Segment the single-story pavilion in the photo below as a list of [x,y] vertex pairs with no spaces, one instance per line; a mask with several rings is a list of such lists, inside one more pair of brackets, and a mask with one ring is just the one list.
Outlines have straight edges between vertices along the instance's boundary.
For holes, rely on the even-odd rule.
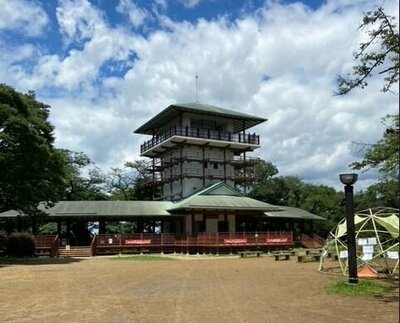
[[[301,232],[304,228],[304,224],[310,223],[314,220],[323,220],[323,218],[300,209],[290,207],[276,206],[245,196],[224,182],[217,182],[179,201],[61,201],[55,204],[52,208],[44,210],[47,215],[46,222],[57,222],[58,234],[61,235],[61,226],[66,224],[66,244],[70,243],[72,231],[71,226],[76,223],[85,224],[92,222],[99,222],[99,234],[95,238],[99,239],[107,233],[107,223],[124,221],[136,223],[136,229],[133,235],[168,235],[180,240],[190,237],[190,239],[197,239],[201,236],[229,236],[232,242],[244,242],[248,234],[252,237],[265,235],[274,237],[270,242],[281,242],[292,244],[295,238],[293,233],[295,228]],[[16,219],[20,222],[25,221],[32,221],[32,217],[11,210],[0,214],[0,219]],[[70,244],[81,245],[93,244],[93,238],[74,237],[78,240]],[[35,221],[32,225],[32,232],[35,233]],[[141,239],[148,244],[148,239]],[[136,240],[127,238],[125,241],[132,240]],[[267,240],[263,238],[266,245]],[[241,240],[237,240],[239,235]]]

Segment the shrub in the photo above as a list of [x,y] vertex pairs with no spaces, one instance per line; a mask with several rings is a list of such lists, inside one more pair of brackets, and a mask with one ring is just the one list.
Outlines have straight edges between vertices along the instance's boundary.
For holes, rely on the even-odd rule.
[[34,238],[31,234],[24,232],[20,233],[14,233],[9,236],[7,241],[6,248],[6,255],[13,257],[20,257],[33,256],[35,251],[35,243]]

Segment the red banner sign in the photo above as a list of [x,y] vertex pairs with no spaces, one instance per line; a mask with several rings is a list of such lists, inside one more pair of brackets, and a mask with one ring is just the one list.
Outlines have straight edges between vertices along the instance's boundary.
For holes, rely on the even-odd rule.
[[137,240],[125,240],[125,244],[132,245],[146,245],[151,244],[151,240],[150,239],[146,240],[139,239]]
[[247,239],[224,239],[224,244],[237,245],[243,244],[247,244]]
[[288,238],[286,237],[282,237],[278,238],[268,238],[266,239],[266,243],[286,243],[288,242]]

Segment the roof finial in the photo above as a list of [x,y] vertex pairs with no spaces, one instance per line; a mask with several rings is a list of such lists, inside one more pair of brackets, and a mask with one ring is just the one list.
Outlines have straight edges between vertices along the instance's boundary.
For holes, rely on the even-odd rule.
[[198,74],[196,70],[195,80],[196,82],[196,94],[195,92],[196,96],[196,103],[198,103]]

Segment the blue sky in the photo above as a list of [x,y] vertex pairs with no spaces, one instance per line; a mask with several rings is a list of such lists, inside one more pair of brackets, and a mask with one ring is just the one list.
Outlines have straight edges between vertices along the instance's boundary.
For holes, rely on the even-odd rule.
[[[86,152],[96,164],[106,172],[112,167],[122,167],[125,161],[139,159],[140,144],[148,138],[131,133],[140,125],[170,104],[195,101],[195,74],[199,75],[199,101],[264,117],[270,120],[250,130],[261,134],[262,148],[253,154],[275,163],[282,175],[296,175],[309,182],[339,187],[338,174],[349,170],[348,164],[362,156],[355,142],[373,143],[380,138],[384,129],[380,122],[381,116],[398,111],[398,94],[383,94],[380,90],[382,79],[372,77],[366,90],[357,90],[345,97],[333,97],[336,77],[350,72],[354,63],[352,53],[366,36],[358,27],[364,13],[383,4],[387,13],[398,18],[399,0],[379,1],[367,0],[288,1],[254,0],[62,0],[56,1],[0,0],[0,82],[8,84],[23,92],[35,90],[40,100],[51,106],[50,120],[55,125],[56,147]],[[376,172],[360,173],[359,187],[365,187],[377,181]]]

